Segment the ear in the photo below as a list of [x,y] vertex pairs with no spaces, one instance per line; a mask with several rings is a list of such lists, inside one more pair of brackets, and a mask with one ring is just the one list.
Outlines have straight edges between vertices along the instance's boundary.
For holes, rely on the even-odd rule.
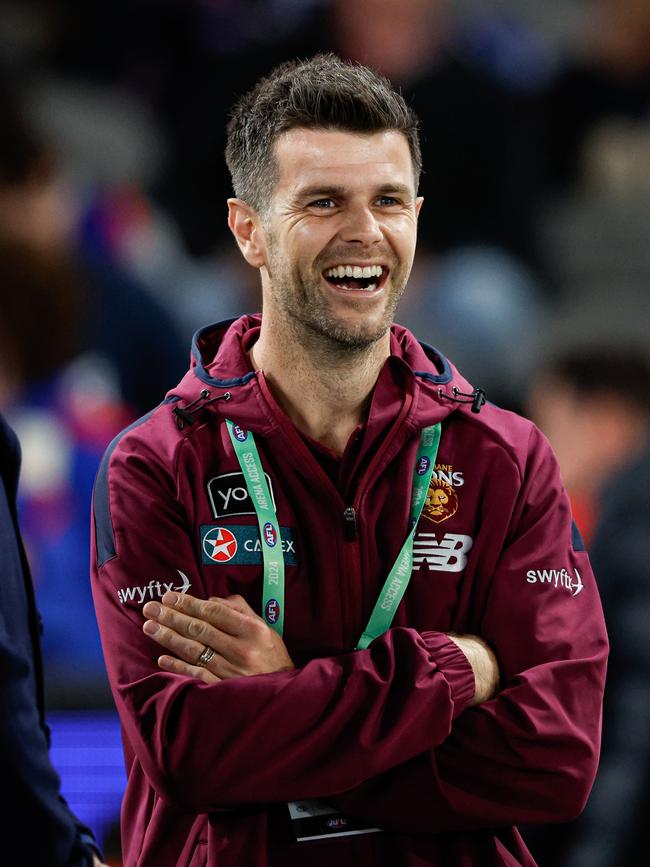
[[246,261],[252,266],[259,269],[266,263],[266,244],[258,213],[249,204],[240,199],[230,197],[227,201],[228,207],[228,224]]
[[424,197],[420,196],[419,195],[416,199],[415,205],[416,217],[419,217],[420,211],[422,207],[424,201]]

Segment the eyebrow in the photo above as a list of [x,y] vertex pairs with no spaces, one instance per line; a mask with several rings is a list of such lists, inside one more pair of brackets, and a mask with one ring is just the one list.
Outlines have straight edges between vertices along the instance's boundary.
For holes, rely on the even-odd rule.
[[[314,185],[297,190],[296,198],[309,198],[340,197],[346,195],[346,188],[339,185]],[[375,190],[376,195],[397,194],[408,197],[413,197],[413,192],[406,184],[392,183],[381,185]]]
[[390,184],[385,184],[379,188],[378,193],[383,195],[387,194],[396,193],[408,197],[413,197],[413,190],[405,184],[392,183]]
[[337,185],[314,185],[305,188],[299,189],[296,194],[296,198],[328,197],[329,196],[342,196],[345,191],[344,187]]

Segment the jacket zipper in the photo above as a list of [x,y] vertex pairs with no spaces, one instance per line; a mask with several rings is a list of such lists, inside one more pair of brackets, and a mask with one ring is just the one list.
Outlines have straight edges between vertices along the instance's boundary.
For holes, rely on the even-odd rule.
[[343,513],[344,521],[344,537],[347,542],[353,542],[357,540],[357,530],[356,511],[354,507],[350,505],[345,508]]

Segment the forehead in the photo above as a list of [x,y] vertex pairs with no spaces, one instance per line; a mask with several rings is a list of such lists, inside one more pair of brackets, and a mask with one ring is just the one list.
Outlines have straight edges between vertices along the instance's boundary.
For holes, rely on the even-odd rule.
[[311,129],[299,127],[291,129],[277,138],[275,145],[275,154],[279,171],[279,177],[275,194],[296,191],[303,187],[342,185],[352,189],[361,186],[384,186],[391,183],[399,183],[414,187],[414,170],[407,139],[401,132],[387,131],[367,134],[350,132],[334,129]]

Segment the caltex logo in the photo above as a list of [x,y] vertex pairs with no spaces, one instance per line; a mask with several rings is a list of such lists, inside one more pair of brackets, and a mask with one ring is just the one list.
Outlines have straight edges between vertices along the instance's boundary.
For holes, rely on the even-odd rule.
[[264,534],[264,538],[266,543],[269,547],[275,547],[277,540],[277,535],[275,530],[273,526],[269,521],[264,526],[263,530]]
[[425,456],[421,456],[418,461],[417,466],[417,475],[424,475],[430,467],[430,462],[429,458]]
[[208,558],[213,561],[221,563],[230,561],[235,555],[238,547],[236,538],[232,532],[226,528],[220,527],[214,527],[209,530],[203,538],[203,549]]
[[248,432],[236,424],[233,424],[233,432],[236,439],[240,442],[244,442],[247,438]]
[[280,606],[278,600],[271,598],[267,603],[265,607],[265,617],[266,621],[270,624],[275,624],[278,620],[280,612]]

